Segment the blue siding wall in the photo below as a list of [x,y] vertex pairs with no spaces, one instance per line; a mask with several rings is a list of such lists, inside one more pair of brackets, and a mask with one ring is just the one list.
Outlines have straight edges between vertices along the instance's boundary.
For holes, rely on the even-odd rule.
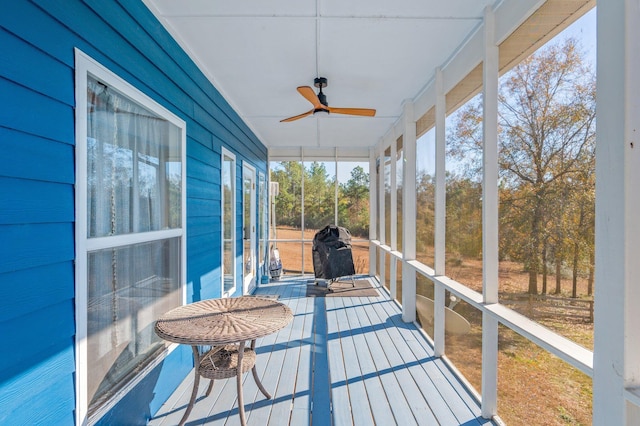
[[[266,174],[267,150],[147,9],[140,0],[12,0],[0,2],[0,206],[0,334],[3,340],[0,352],[0,424],[73,424],[75,407],[74,370],[74,203],[74,47],[80,49],[186,121],[187,125],[187,201],[188,299],[193,300],[220,296],[221,229],[220,214],[220,158],[222,145],[236,154],[238,199],[237,224],[242,224],[241,194],[241,164],[245,160]],[[144,424],[190,369],[190,352],[181,349],[174,352],[103,420],[103,424]],[[238,260],[242,253],[241,225],[238,225]],[[236,286],[241,291],[241,275]]]

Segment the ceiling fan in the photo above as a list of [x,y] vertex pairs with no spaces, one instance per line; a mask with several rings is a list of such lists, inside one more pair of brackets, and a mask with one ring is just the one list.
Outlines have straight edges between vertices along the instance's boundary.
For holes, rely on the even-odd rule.
[[308,86],[301,86],[297,88],[298,92],[306,99],[313,104],[313,109],[305,113],[281,120],[281,122],[289,122],[297,120],[313,114],[319,113],[328,115],[330,113],[375,117],[376,109],[356,108],[342,108],[330,107],[322,90],[323,88],[327,86],[327,79],[323,77],[314,78],[314,86],[319,88],[319,92],[317,95],[312,88]]

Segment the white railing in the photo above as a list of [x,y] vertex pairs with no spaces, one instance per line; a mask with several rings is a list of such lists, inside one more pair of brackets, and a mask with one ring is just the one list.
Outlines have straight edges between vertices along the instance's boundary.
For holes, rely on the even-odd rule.
[[[593,377],[593,352],[530,319],[499,303],[488,304],[484,303],[482,295],[466,286],[446,276],[436,275],[432,269],[416,260],[405,262],[415,270],[415,271],[433,282],[436,289],[439,287],[450,292],[480,311],[489,315],[505,326],[581,371],[590,377]],[[370,241],[374,246],[403,262],[402,255],[377,241]],[[638,398],[638,390],[629,390],[629,399]],[[434,336],[445,335],[436,331]]]

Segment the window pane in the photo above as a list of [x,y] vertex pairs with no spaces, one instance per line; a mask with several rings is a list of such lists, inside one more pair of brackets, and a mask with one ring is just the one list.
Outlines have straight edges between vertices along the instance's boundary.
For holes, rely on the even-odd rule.
[[522,419],[526,419],[526,424],[551,425],[591,425],[593,421],[592,413],[593,381],[590,377],[501,324],[499,329],[498,382],[498,412],[502,420],[507,424],[523,424]]
[[243,171],[243,251],[244,279],[256,272],[255,234],[255,191],[255,172],[245,167]]
[[445,341],[446,355],[460,371],[478,393],[481,394],[482,370],[482,312],[463,300],[461,300],[447,291],[445,295]]
[[339,192],[338,199],[338,225],[349,229],[353,239],[369,239],[369,162],[338,162],[338,169]]
[[99,237],[181,227],[181,169],[180,165],[181,151],[181,129],[129,99],[116,90],[89,77],[88,85],[87,136],[87,179],[88,237]]
[[152,359],[152,355],[163,348],[165,344],[153,331],[154,321],[161,315],[182,303],[180,287],[180,237],[154,242],[101,250],[88,253],[88,316],[87,321],[88,369],[88,394],[92,406],[97,406],[102,401],[113,395],[123,384],[143,366]]
[[266,188],[266,182],[264,174],[260,173],[259,176],[258,212],[259,216],[258,222],[259,238],[259,250],[258,255],[259,273],[263,275],[268,275],[268,272],[265,267],[269,259],[267,251],[268,225],[267,221],[268,195]]
[[368,274],[369,272],[369,241],[356,241],[352,240],[352,253],[355,270],[357,274]]
[[[482,107],[478,94],[446,119],[446,245],[445,249],[446,275],[478,292],[482,292],[482,170],[481,133],[477,131],[482,125],[481,121],[468,124],[466,120],[470,110],[481,115]],[[467,126],[473,125],[476,132],[471,131]]]
[[223,263],[223,292],[229,292],[235,288],[235,258],[234,249],[235,245],[234,240],[235,208],[235,158],[223,153],[222,174],[223,204]]
[[416,197],[417,207],[416,230],[417,234],[416,237],[417,259],[426,265],[434,268],[434,246],[435,224],[435,128],[433,128],[417,140],[416,171]]
[[304,224],[305,230],[312,230],[312,236],[319,230],[324,228],[325,226],[335,224],[335,191],[336,189],[335,162],[304,162]]
[[418,273],[416,276],[416,318],[422,329],[433,339],[434,334],[433,317],[434,286],[433,282],[424,276]]
[[[303,265],[302,257],[303,249],[303,242],[278,242],[275,246],[278,250],[282,265],[282,274],[288,274],[297,275],[301,273]],[[307,256],[311,256],[310,250]],[[311,265],[311,271],[313,271],[313,267]]]
[[384,155],[384,203],[385,225],[385,236],[384,244],[389,246],[391,243],[391,173],[391,148],[386,148]]
[[272,185],[272,190],[277,191],[275,197],[271,220],[272,226],[270,239],[286,239],[291,238],[298,239],[302,238],[301,230],[302,184],[302,178],[303,174],[302,163],[294,161],[285,161],[283,162],[271,163],[270,178]]
[[593,299],[595,263],[595,165],[597,153],[595,147],[596,74],[595,49],[595,30],[596,22],[595,8],[500,78],[500,87],[503,94],[499,104],[500,152],[500,208],[499,212],[500,262],[499,301],[526,316],[588,348],[593,346]]

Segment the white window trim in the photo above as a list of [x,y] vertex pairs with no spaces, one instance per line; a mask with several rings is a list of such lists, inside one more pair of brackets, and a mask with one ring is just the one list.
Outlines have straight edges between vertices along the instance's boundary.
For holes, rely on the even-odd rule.
[[[87,342],[87,301],[88,297],[86,284],[87,266],[87,252],[101,248],[175,237],[180,237],[181,255],[181,267],[180,276],[182,292],[182,304],[186,303],[186,123],[181,119],[78,49],[75,49],[75,103],[76,165],[75,204],[76,208],[75,229],[76,234],[75,287],[76,339],[75,343],[76,365],[76,426],[92,424],[113,407],[133,387],[143,379],[146,375],[159,361],[161,357],[152,362],[119,392],[100,408],[92,417],[88,419],[87,371],[88,365]],[[86,105],[87,101],[87,78],[89,74],[115,88],[137,103],[150,109],[181,129],[182,194],[181,198],[182,220],[180,229],[163,230],[141,234],[134,234],[87,239],[87,145],[86,141],[87,129]],[[174,350],[176,344],[169,349]]]
[[[236,264],[236,249],[237,242],[236,231],[237,209],[236,201],[237,193],[237,160],[235,154],[222,146],[221,163],[221,177],[220,181],[221,187],[221,272],[221,295],[223,298],[232,296],[235,292],[237,288],[237,280],[238,280]],[[229,291],[225,291],[224,284],[224,276],[225,274],[224,267],[224,205],[225,201],[222,175],[224,166],[224,157],[226,156],[233,159],[232,175],[231,180],[233,184],[232,199],[232,216],[231,220],[232,234],[232,246],[233,260],[232,264],[233,270],[233,286]]]

